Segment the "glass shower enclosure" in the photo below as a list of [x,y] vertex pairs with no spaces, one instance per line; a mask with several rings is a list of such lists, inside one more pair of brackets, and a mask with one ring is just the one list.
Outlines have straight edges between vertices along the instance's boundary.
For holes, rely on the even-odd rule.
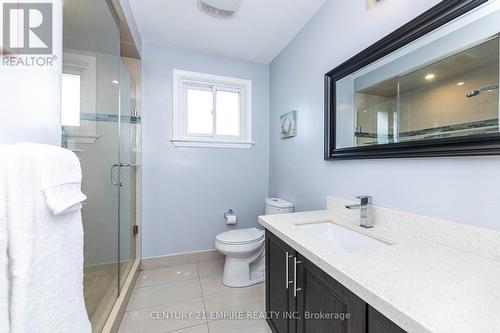
[[62,136],[62,145],[76,153],[80,160],[83,174],[82,189],[88,198],[82,210],[84,233],[84,291],[87,310],[94,332],[100,332],[105,324],[136,258],[137,206],[140,199],[138,183],[140,179],[140,135],[141,125],[137,110],[138,80],[132,69],[137,60],[122,58],[120,47],[120,27],[114,7],[109,1],[97,0],[64,0],[62,100],[61,104]]

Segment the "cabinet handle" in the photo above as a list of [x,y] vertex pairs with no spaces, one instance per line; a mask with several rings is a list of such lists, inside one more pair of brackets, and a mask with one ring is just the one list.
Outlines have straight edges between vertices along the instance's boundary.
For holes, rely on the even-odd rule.
[[294,286],[293,285],[294,291],[294,295],[295,299],[297,296],[297,292],[302,290],[302,288],[297,288],[297,265],[302,263],[302,261],[297,261],[297,259],[298,258],[294,257],[294,278],[293,282]]
[[285,259],[285,279],[286,289],[288,289],[289,281],[289,252],[286,252]]
[[293,282],[294,281],[289,280],[289,259],[295,257],[292,255],[288,253],[290,252],[286,252],[285,263],[285,284],[286,284],[285,288],[288,289],[289,289],[289,284],[292,284]]

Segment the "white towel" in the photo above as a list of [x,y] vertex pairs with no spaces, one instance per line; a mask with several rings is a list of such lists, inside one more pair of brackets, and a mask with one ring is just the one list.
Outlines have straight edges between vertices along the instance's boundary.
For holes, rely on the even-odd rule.
[[[19,144],[13,146],[8,171],[7,185],[8,201],[8,219],[10,282],[10,333],[46,332],[51,333],[64,332],[87,333],[92,331],[85,308],[83,293],[83,229],[80,209],[74,209],[70,212],[63,208],[71,203],[61,200],[54,188],[66,184],[79,184],[81,179],[81,171],[78,159],[72,152],[58,147],[38,144]],[[80,204],[81,195],[74,194],[72,206]],[[77,191],[72,185],[72,192]],[[47,202],[51,201],[52,208]]]
[[76,165],[75,154],[67,149],[60,149],[57,153],[62,155],[60,159],[57,163],[57,167],[50,163],[46,163],[41,171],[42,177],[42,188],[46,198],[47,204],[52,211],[54,215],[59,215],[77,210],[81,208],[81,203],[88,198],[81,192],[81,184],[82,176],[79,161]]
[[51,210],[54,215],[60,215],[72,212],[76,210],[80,210],[82,206],[81,202],[85,201],[87,198],[81,191],[81,183],[79,182],[77,183],[73,183],[61,184],[53,186],[47,187],[44,186],[43,191],[45,195],[47,204]]
[[7,229],[7,199],[6,178],[8,162],[10,157],[10,146],[4,145],[0,145],[0,332],[9,332],[10,328],[9,319],[9,275],[7,249],[8,244]]

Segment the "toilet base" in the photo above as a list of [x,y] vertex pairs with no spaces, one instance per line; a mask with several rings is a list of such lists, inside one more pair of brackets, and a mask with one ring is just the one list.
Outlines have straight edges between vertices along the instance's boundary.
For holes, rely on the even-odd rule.
[[250,258],[242,258],[226,257],[222,282],[226,286],[236,288],[246,287],[260,283],[265,282],[265,261],[264,248],[261,252]]

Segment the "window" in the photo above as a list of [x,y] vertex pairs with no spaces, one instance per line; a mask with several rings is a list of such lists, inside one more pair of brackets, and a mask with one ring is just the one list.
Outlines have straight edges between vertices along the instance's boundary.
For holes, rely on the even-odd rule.
[[80,115],[81,105],[80,107],[81,93],[80,89],[81,83],[81,79],[80,75],[74,74],[62,73],[62,90],[61,95],[62,99],[61,104],[61,122],[62,126],[80,126]]
[[251,133],[251,81],[241,79],[198,73],[174,70],[173,117],[173,136],[172,141],[176,146],[191,147],[242,148],[250,148],[253,143]]

